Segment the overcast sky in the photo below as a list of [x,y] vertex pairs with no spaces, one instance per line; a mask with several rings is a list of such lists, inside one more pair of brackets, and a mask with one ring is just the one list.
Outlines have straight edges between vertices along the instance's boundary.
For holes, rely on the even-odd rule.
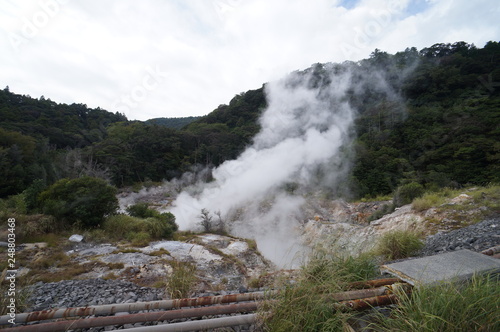
[[341,62],[366,58],[375,48],[392,53],[414,46],[419,49],[443,42],[466,41],[482,48],[488,40],[500,41],[500,0],[414,0],[410,1],[354,0],[84,0],[0,0],[0,89],[8,85],[12,92],[37,97],[43,96],[59,103],[81,103],[123,113],[130,119],[144,120],[157,117],[177,117],[207,114],[221,104],[227,104],[235,94],[260,87],[264,83],[317,62]]

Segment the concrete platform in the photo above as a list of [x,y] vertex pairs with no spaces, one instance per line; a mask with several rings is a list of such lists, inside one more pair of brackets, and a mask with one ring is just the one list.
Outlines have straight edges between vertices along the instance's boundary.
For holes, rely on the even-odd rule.
[[473,252],[469,250],[461,250],[442,254],[404,261],[396,263],[381,266],[381,272],[386,272],[413,285],[432,284],[442,281],[467,279],[476,274],[480,274],[490,272],[500,272],[500,260],[480,253]]

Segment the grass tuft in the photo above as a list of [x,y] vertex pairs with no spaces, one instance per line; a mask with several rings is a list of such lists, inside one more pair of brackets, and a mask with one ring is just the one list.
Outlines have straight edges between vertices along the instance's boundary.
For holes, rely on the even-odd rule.
[[315,251],[308,262],[301,271],[296,282],[285,284],[275,301],[266,302],[259,311],[266,331],[301,331],[344,331],[346,322],[353,315],[348,312],[334,311],[334,302],[328,300],[329,295],[347,289],[349,282],[368,279],[376,275],[376,266],[372,257],[368,255],[362,255],[355,257],[344,255],[322,248]]
[[416,331],[431,332],[438,331],[443,332],[466,331],[500,331],[500,289],[498,276],[474,276],[471,280],[464,283],[442,283],[436,286],[422,286],[415,289],[411,295],[400,296],[400,302],[398,306],[389,317],[382,316],[378,317],[378,321],[370,326],[376,331]]
[[169,293],[170,298],[185,298],[189,296],[195,283],[197,279],[195,275],[196,267],[191,263],[175,261],[170,263],[173,269],[172,273],[169,277],[166,284],[166,289],[168,295]]
[[419,234],[413,231],[406,230],[404,231],[395,231],[386,233],[382,235],[376,248],[375,249],[375,253],[382,256],[387,259],[390,260],[400,259],[409,257],[418,252],[425,244],[419,239]]
[[415,199],[412,204],[412,208],[417,211],[421,212],[429,209],[435,207],[439,206],[445,203],[446,201],[446,197],[437,193],[428,193],[426,194],[425,194],[421,197]]

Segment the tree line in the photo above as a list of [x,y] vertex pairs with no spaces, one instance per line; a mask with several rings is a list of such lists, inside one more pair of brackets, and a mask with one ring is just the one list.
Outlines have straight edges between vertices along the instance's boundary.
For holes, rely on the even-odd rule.
[[[377,70],[400,97],[394,98],[368,86],[348,96],[350,103],[359,111],[354,128],[356,138],[345,153],[351,157],[352,167],[344,182],[353,198],[392,193],[398,186],[414,182],[427,187],[458,186],[466,184],[482,184],[500,181],[500,134],[499,130],[500,100],[500,43],[491,41],[482,48],[463,42],[448,44],[437,44],[419,51],[412,47],[392,55],[376,49],[368,59],[329,66],[316,64],[304,71],[317,76],[318,86],[328,75],[328,68],[356,67],[359,72]],[[264,86],[236,95],[229,103],[198,119],[176,120],[175,126],[186,123],[181,129],[170,128],[157,121],[142,122],[128,120],[123,114],[109,112],[100,108],[92,109],[83,104],[59,104],[43,97],[37,98],[15,94],[7,88],[0,90],[0,188],[0,198],[35,188],[45,188],[63,178],[74,179],[84,177],[100,178],[117,187],[127,186],[138,182],[169,180],[198,165],[213,167],[238,156],[250,143],[260,128],[258,118],[267,105]]]

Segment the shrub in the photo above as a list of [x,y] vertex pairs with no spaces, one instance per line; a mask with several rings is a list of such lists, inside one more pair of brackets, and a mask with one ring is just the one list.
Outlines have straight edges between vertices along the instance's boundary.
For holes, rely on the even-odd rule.
[[168,216],[163,217],[155,218],[148,218],[144,220],[147,226],[148,232],[152,237],[157,238],[165,238],[172,239],[173,233],[177,230],[177,226],[173,220]]
[[118,202],[116,196],[116,188],[107,184],[104,180],[91,177],[83,177],[75,179],[65,179],[59,180],[39,195],[39,203],[44,213],[48,214],[71,224],[79,224],[88,228],[98,226],[104,221],[104,217],[115,212],[118,206]]
[[424,244],[420,239],[418,233],[411,231],[394,231],[383,234],[380,239],[378,245],[375,250],[376,253],[383,256],[389,260],[399,259],[409,257],[417,252],[422,248]]
[[200,219],[200,225],[202,228],[204,232],[208,233],[212,231],[213,227],[213,221],[212,223],[213,216],[211,216],[209,211],[207,209],[203,208],[199,217]]
[[150,209],[149,210],[149,205],[146,203],[138,203],[127,207],[126,211],[130,215],[134,217],[143,218],[155,217],[158,213],[157,211]]
[[409,204],[416,198],[422,196],[424,192],[424,187],[420,184],[415,182],[411,182],[403,185],[397,188],[394,197],[394,204],[399,207],[404,205]]
[[25,189],[23,193],[26,206],[29,212],[30,211],[36,211],[38,208],[38,195],[46,189],[46,185],[44,180],[40,179],[36,179],[27,189]]
[[140,232],[132,232],[127,234],[127,240],[129,240],[133,246],[147,246],[152,239],[151,235],[147,232],[146,231],[142,231]]
[[173,237],[173,233],[178,230],[178,226],[175,222],[175,216],[169,212],[161,213],[155,210],[149,208],[147,203],[138,203],[127,208],[127,211],[131,216],[141,218],[146,218],[145,223],[147,224],[148,232],[152,237],[157,238],[166,238],[170,239]]
[[111,216],[104,222],[103,227],[110,237],[116,240],[125,240],[130,241],[135,245],[143,245],[154,239],[171,238],[177,227],[172,214],[168,213],[169,214],[159,214],[158,218],[149,218],[145,219],[124,215],[115,215]]
[[226,223],[222,216],[221,212],[217,211],[213,213],[217,218],[217,220],[214,220],[214,217],[209,210],[202,208],[199,218],[201,219],[199,224],[202,228],[205,233],[214,233],[224,235],[226,235]]

